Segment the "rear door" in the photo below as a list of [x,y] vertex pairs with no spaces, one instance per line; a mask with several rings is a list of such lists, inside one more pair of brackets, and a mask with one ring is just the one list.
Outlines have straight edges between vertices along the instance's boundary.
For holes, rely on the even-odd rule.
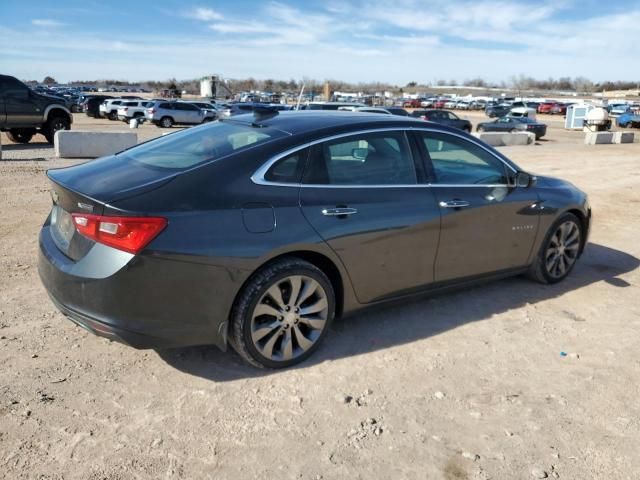
[[300,203],[305,217],[341,259],[348,272],[359,301],[365,303],[418,288],[433,281],[433,269],[439,233],[440,214],[433,193],[424,183],[424,173],[404,131],[399,130],[361,133],[326,141],[312,147],[300,194]]
[[417,135],[428,158],[427,168],[432,174],[432,189],[436,197],[441,215],[441,233],[435,268],[435,281],[444,281],[515,268],[527,265],[538,228],[538,213],[534,206],[539,199],[534,189],[512,186],[513,169],[485,148],[460,136],[441,132],[419,132]]

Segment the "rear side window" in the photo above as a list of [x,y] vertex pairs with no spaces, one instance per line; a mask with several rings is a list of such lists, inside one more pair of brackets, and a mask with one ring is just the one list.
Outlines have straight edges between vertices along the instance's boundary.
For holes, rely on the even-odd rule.
[[177,110],[190,111],[196,111],[199,109],[195,106],[190,104],[182,103],[176,103],[173,107]]
[[313,147],[308,167],[302,180],[306,184],[346,185],[393,185],[416,184],[417,180],[415,166],[405,134],[401,132],[381,132],[375,133],[361,134],[319,144]]
[[264,177],[268,181],[278,183],[300,183],[306,159],[308,155],[309,149],[303,149],[303,150],[293,153],[277,161],[267,172]]
[[201,127],[196,127],[177,132],[140,145],[118,154],[119,158],[154,168],[180,171],[208,161],[214,160],[274,139],[286,136],[283,132],[269,128],[255,128],[248,125],[228,122],[214,122]]
[[172,104],[168,103],[161,103],[159,106],[159,108],[166,109],[173,109],[173,108]]

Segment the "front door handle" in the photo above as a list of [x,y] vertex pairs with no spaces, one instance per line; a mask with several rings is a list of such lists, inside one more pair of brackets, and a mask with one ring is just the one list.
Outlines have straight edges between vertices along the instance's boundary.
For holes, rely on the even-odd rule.
[[460,200],[451,200],[449,201],[443,201],[439,202],[439,206],[443,208],[459,208],[466,207],[470,206],[470,203],[466,201]]
[[354,208],[342,207],[338,207],[334,208],[322,209],[322,214],[326,216],[347,216],[352,215],[358,213],[358,210]]

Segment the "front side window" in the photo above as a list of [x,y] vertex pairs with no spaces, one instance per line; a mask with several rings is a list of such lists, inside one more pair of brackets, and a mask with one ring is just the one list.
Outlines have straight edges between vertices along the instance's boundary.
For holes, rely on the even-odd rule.
[[401,132],[381,132],[354,135],[318,144],[313,148],[309,165],[305,172],[303,183],[308,184],[347,185],[395,185],[416,184],[417,180],[415,166],[405,134]]
[[507,172],[505,164],[488,152],[479,146],[466,140],[451,135],[432,132],[420,134],[430,157],[437,184],[456,185],[484,185],[497,184],[506,185],[508,181]]

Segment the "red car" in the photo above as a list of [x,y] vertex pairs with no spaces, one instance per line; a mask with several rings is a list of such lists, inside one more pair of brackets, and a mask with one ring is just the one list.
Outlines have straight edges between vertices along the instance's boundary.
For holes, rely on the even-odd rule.
[[440,109],[444,108],[445,104],[450,100],[448,99],[439,99],[433,103],[433,108]]
[[406,108],[420,108],[421,106],[421,99],[412,99],[407,101],[403,102],[403,107]]
[[540,104],[539,104],[537,109],[537,113],[550,113],[550,112],[552,108],[555,104],[554,102],[545,102]]
[[561,103],[557,103],[552,106],[552,107],[549,113],[553,115],[557,114],[566,115],[567,105],[568,104]]

